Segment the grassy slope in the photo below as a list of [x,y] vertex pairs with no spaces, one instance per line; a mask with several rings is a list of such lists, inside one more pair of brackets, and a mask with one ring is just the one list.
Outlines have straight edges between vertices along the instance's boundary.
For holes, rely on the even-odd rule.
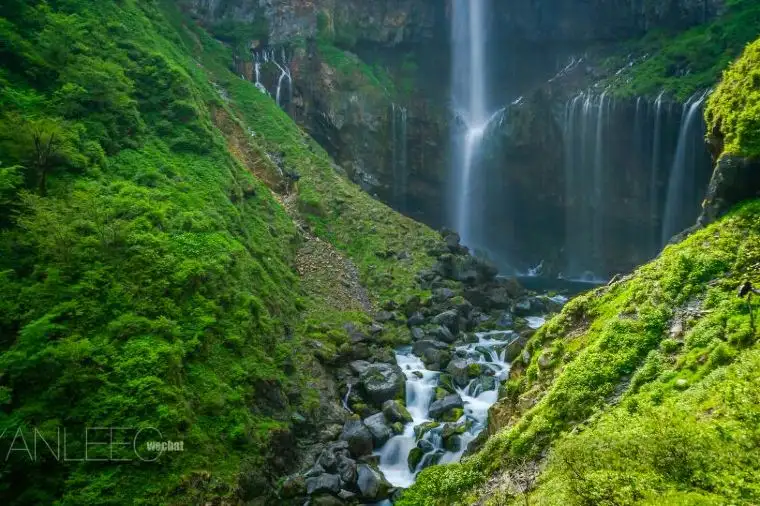
[[[405,506],[418,505],[471,504],[480,499],[485,505],[520,504],[618,505],[639,504],[757,504],[760,499],[760,391],[755,380],[760,360],[758,340],[758,301],[737,298],[737,287],[746,280],[760,285],[760,200],[740,205],[733,213],[677,245],[670,246],[654,261],[640,268],[629,278],[574,299],[527,343],[530,361],[515,363],[502,399],[493,413],[492,422],[503,429],[489,439],[484,449],[459,465],[434,467],[424,471],[399,504]],[[750,112],[757,107],[754,79],[758,47],[755,42],[726,74],[708,106],[708,121],[720,117],[729,152],[752,153],[756,133]],[[530,479],[538,462],[544,466],[536,482]],[[738,100],[741,108],[726,108]],[[534,489],[526,495],[523,491],[528,484]]]
[[[228,71],[229,51],[199,30],[190,35],[171,3],[68,1],[46,3],[9,1],[0,8],[0,30],[9,44],[2,47],[0,146],[4,168],[0,169],[0,295],[0,430],[39,427],[48,437],[59,426],[80,435],[86,426],[158,427],[166,439],[185,441],[186,452],[163,455],[156,464],[32,463],[19,457],[0,469],[0,496],[5,504],[51,503],[57,497],[67,504],[187,503],[234,495],[241,481],[254,495],[272,488],[270,440],[289,426],[292,413],[316,408],[306,364],[314,358],[303,340],[312,336],[339,346],[346,336],[337,330],[341,321],[366,318],[353,312],[320,312],[320,302],[304,291],[292,267],[299,237],[291,218],[263,184],[276,170],[265,153],[283,154],[286,169],[299,171],[298,198],[303,217],[318,234],[352,257],[374,299],[400,298],[413,290],[413,273],[430,262],[423,251],[436,234],[377,203],[335,173],[326,154],[265,96]],[[38,197],[33,158],[27,149],[36,129],[59,132],[61,144],[45,197]],[[238,151],[217,127],[221,119],[256,134]],[[409,250],[411,258],[404,262],[377,257],[377,252]],[[82,436],[68,445],[69,455],[82,456]],[[212,81],[226,89],[231,101],[222,99]]]
[[643,39],[632,41],[618,52],[618,56],[611,57],[603,64],[613,73],[627,65],[631,57],[645,59],[607,80],[617,94],[623,96],[656,95],[664,90],[682,102],[697,91],[711,88],[718,80],[722,72],[741,52],[744,47],[759,35],[760,7],[754,0],[728,0],[725,13],[713,21],[676,34],[660,31],[651,32]]

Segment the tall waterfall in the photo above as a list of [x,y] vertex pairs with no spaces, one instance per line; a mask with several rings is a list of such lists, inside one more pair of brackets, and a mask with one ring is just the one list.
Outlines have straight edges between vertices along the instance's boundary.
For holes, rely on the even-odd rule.
[[391,118],[391,143],[392,155],[391,159],[393,178],[393,199],[395,208],[403,212],[407,210],[407,201],[406,201],[408,178],[407,157],[407,118],[408,114],[406,108],[397,104],[393,103],[390,110]]
[[677,147],[670,175],[662,231],[662,245],[666,244],[673,236],[691,224],[693,202],[696,190],[694,180],[688,173],[694,169],[694,145],[695,141],[693,131],[697,128],[702,132],[701,107],[707,96],[707,92],[693,96],[684,104]]
[[563,277],[575,279],[595,279],[609,276],[610,270],[606,262],[613,246],[617,255],[633,252],[639,262],[656,255],[667,240],[694,222],[711,173],[711,160],[703,140],[704,125],[700,113],[706,94],[699,92],[683,105],[666,99],[664,92],[651,101],[643,97],[616,103],[605,93],[588,91],[566,101],[563,121],[565,198],[565,239]]
[[[277,71],[277,77],[274,86],[275,91],[274,96],[277,105],[283,107],[290,102],[293,86],[290,66],[285,49],[282,47],[279,56],[273,48],[266,48],[259,50],[254,50],[252,54],[254,62],[254,85],[263,93],[270,94],[266,86],[262,81],[262,72],[270,65],[274,67]],[[287,91],[287,97],[282,93]]]
[[452,99],[454,110],[463,123],[463,128],[457,129],[453,143],[453,173],[455,208],[454,224],[461,236],[463,243],[471,247],[481,246],[482,237],[478,237],[476,222],[483,217],[473,215],[473,203],[482,197],[476,194],[477,161],[482,141],[488,125],[493,116],[488,111],[487,97],[486,28],[488,12],[488,0],[452,0],[452,52],[453,56],[452,75]]

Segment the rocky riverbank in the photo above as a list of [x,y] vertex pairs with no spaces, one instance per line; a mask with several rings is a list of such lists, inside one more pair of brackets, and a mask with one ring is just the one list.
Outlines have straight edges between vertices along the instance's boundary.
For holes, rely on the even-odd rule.
[[[326,429],[326,436],[309,450],[302,471],[285,479],[279,492],[286,504],[336,505],[349,504],[370,504],[394,498],[398,491],[412,483],[416,473],[433,464],[459,460],[463,454],[479,445],[477,437],[487,425],[489,407],[497,401],[501,383],[507,376],[510,362],[522,353],[522,347],[543,322],[543,316],[561,309],[564,298],[532,294],[513,279],[498,277],[496,268],[488,261],[471,255],[456,233],[445,231],[441,242],[427,252],[436,259],[432,268],[418,273],[417,280],[420,291],[402,301],[386,300],[369,326],[346,325],[351,345],[336,361],[333,372],[341,392],[346,419],[342,426],[334,425]],[[396,350],[384,344],[387,335],[408,335],[407,343]]]

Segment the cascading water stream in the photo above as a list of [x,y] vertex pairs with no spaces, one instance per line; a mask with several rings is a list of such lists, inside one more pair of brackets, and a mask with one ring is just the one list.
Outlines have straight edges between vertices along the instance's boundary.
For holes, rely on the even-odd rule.
[[684,104],[676,152],[669,180],[663,221],[661,242],[663,246],[676,234],[686,227],[690,218],[688,206],[692,204],[689,191],[686,187],[687,171],[694,170],[693,163],[693,155],[694,149],[692,132],[698,122],[701,107],[709,92],[704,92],[699,95],[695,94]]
[[[444,447],[443,424],[426,432],[424,436],[417,438],[414,428],[431,421],[428,408],[435,397],[435,393],[441,373],[427,370],[421,360],[413,354],[409,347],[396,352],[396,360],[406,376],[406,406],[413,420],[404,427],[403,433],[393,437],[376,453],[380,459],[380,470],[394,486],[407,487],[413,483],[418,472],[431,464],[455,462],[461,458],[468,445],[486,426],[489,408],[497,401],[499,384],[506,379],[510,365],[505,361],[507,338],[512,336],[512,332],[490,332],[477,334],[477,341],[456,348],[456,354],[477,363],[495,379],[490,388],[484,390],[480,378],[473,379],[464,387],[455,388],[464,403],[464,415],[454,425],[463,424],[464,429],[458,437],[457,446],[448,450]],[[418,447],[427,449],[415,468],[411,470],[408,461],[409,452]],[[536,317],[528,322],[532,328],[539,328],[543,323],[544,319]]]

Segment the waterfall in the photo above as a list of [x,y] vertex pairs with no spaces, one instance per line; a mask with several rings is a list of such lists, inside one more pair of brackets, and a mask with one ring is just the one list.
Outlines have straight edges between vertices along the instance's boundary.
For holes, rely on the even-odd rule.
[[[663,246],[675,235],[688,226],[696,211],[692,208],[694,203],[691,189],[694,187],[695,161],[695,154],[696,150],[694,132],[695,127],[700,125],[700,116],[701,107],[707,96],[707,91],[692,96],[683,106],[677,146],[669,180],[663,220],[661,242]],[[692,177],[687,179],[687,173],[691,173]]]
[[392,155],[393,191],[393,198],[396,208],[404,212],[407,207],[406,197],[407,193],[408,172],[407,167],[407,108],[393,103],[391,107],[391,137]]
[[277,82],[276,93],[276,102],[278,106],[282,106],[281,95],[283,81],[287,79],[287,84],[289,92],[292,92],[292,80],[284,48],[282,51],[282,64],[279,63],[273,53],[271,60],[280,72],[280,75]]
[[658,221],[659,209],[659,201],[658,182],[661,171],[662,157],[662,125],[663,123],[662,110],[664,91],[657,96],[654,106],[654,124],[652,146],[652,157],[649,187],[650,220],[652,225],[654,243],[653,252],[659,249],[659,236],[656,225]]
[[605,92],[597,98],[590,92],[579,94],[568,101],[564,118],[565,156],[564,170],[566,209],[565,251],[566,263],[564,277],[577,279],[594,280],[600,276],[599,267],[603,259],[604,205],[606,182],[606,166],[605,135],[610,122],[608,117],[612,108]]
[[452,81],[452,100],[456,112],[463,122],[465,127],[457,132],[454,140],[453,177],[456,204],[454,222],[464,244],[473,247],[479,246],[474,224],[480,217],[473,216],[472,204],[482,197],[474,192],[477,159],[485,131],[494,115],[489,114],[487,109],[486,42],[487,0],[453,0],[452,21],[452,46],[453,50]]
[[269,94],[268,90],[261,80],[262,65],[272,64],[278,69],[279,73],[276,86],[275,99],[278,106],[283,106],[282,95],[283,86],[286,82],[288,93],[288,102],[290,102],[290,98],[292,94],[292,77],[284,47],[281,52],[280,62],[278,61],[277,56],[273,48],[253,52],[254,64],[254,73],[255,85],[262,93]]

